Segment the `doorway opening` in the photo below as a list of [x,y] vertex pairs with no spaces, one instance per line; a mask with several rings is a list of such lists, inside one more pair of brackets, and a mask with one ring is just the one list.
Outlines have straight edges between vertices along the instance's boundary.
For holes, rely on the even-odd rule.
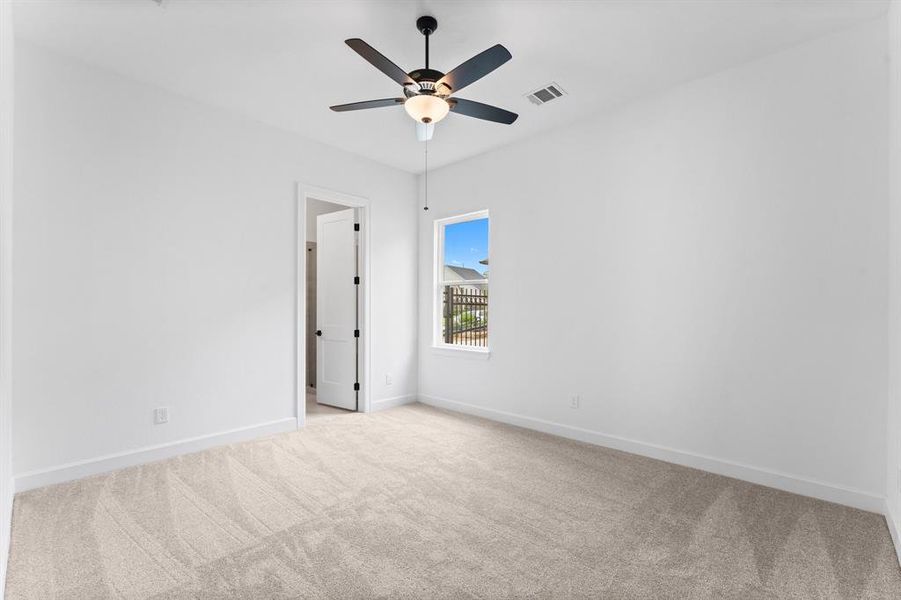
[[368,203],[366,199],[308,186],[298,186],[298,211],[297,414],[298,426],[303,426],[308,419],[369,411],[368,376],[368,306]]

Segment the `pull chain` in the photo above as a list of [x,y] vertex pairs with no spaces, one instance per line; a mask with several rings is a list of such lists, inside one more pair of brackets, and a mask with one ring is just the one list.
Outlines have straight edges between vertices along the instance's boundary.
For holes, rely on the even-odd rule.
[[425,188],[425,202],[424,211],[429,211],[428,202],[428,139],[425,142],[425,170],[424,174]]

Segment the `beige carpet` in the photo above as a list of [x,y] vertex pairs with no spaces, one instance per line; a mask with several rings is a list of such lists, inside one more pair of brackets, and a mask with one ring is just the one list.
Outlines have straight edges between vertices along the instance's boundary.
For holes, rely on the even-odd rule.
[[684,468],[413,404],[370,416],[358,414],[321,418],[303,430],[18,495],[16,502],[7,599],[98,598],[150,599],[393,598],[565,598],[644,599],[901,598],[901,578],[883,517]]

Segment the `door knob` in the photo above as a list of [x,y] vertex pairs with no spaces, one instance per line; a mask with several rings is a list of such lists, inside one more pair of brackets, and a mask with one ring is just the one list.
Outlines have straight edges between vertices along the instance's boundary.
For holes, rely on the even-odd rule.
[[322,331],[320,330],[318,330],[314,333],[318,336],[322,336]]

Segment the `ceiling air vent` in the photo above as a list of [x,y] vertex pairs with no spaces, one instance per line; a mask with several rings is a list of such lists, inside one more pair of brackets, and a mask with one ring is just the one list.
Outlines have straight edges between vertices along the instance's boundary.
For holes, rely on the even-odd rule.
[[533,103],[537,105],[545,104],[562,96],[567,93],[556,83],[552,83],[548,85],[532,92],[525,96]]

